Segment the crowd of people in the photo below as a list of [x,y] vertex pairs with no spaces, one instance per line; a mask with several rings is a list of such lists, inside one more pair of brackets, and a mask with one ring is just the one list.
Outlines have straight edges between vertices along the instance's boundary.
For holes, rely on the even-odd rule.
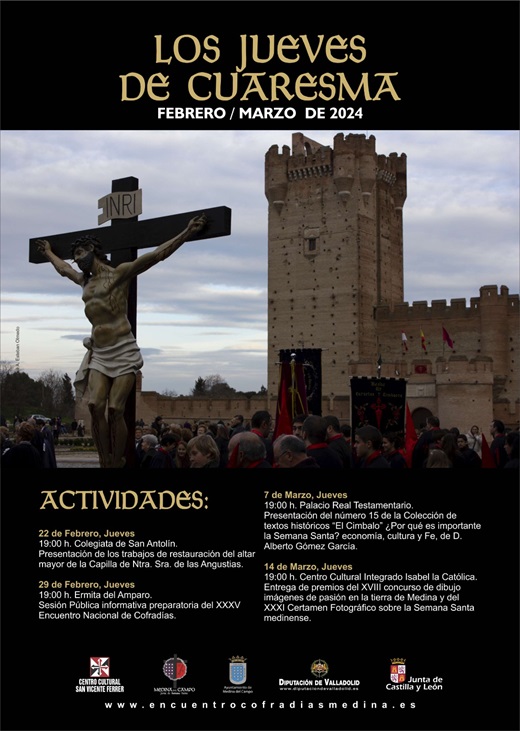
[[[442,429],[438,418],[431,415],[423,429],[418,430],[413,444],[406,445],[400,435],[393,432],[383,433],[372,425],[362,425],[353,433],[349,425],[341,425],[336,415],[295,415],[292,425],[292,433],[273,436],[274,422],[269,411],[256,411],[248,421],[238,413],[226,424],[222,419],[216,422],[201,420],[194,424],[167,423],[158,415],[148,427],[140,420],[135,427],[135,466],[140,469],[205,468],[297,468],[366,469],[481,468],[519,469],[519,431],[506,429],[502,421],[494,419],[490,424],[488,441],[476,424],[464,432],[455,427]],[[56,468],[55,439],[51,426],[44,420],[31,418],[20,423],[13,438],[5,426],[0,427],[1,465],[7,467]]]
[[428,419],[424,428],[417,431],[413,445],[408,444],[408,451],[402,438],[394,432],[383,433],[373,426],[365,425],[356,429],[354,435],[349,425],[341,425],[336,415],[296,415],[293,420],[291,433],[273,437],[274,422],[268,411],[257,411],[248,421],[239,413],[227,423],[201,420],[194,424],[168,424],[159,416],[148,426],[137,424],[135,437],[137,464],[141,469],[160,468],[288,468],[375,469],[474,468],[490,467],[499,468],[519,468],[519,431],[506,431],[504,424],[498,420],[491,422],[489,441],[484,438],[484,455],[482,431],[474,424],[465,433],[457,428],[441,429],[439,419],[433,416]]

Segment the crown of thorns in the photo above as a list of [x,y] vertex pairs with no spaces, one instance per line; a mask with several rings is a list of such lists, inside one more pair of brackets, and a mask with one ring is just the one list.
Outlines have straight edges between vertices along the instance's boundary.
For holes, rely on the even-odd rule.
[[94,236],[87,235],[79,238],[74,241],[71,247],[72,258],[74,258],[75,251],[78,247],[82,247],[86,245],[91,245],[93,249],[95,256],[102,260],[107,260],[107,257],[103,250],[102,246],[98,238]]

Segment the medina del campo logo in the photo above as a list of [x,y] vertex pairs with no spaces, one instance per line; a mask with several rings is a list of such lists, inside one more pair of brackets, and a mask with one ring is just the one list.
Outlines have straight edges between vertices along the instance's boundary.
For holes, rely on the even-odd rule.
[[234,685],[241,685],[246,682],[247,674],[247,666],[246,659],[241,656],[231,656],[229,667],[229,680]]
[[406,660],[402,658],[395,658],[391,659],[390,672],[390,678],[392,682],[397,683],[404,683],[406,679]]
[[163,667],[163,672],[165,676],[171,680],[173,684],[173,688],[177,688],[177,682],[186,676],[187,672],[187,666],[185,662],[175,654],[173,657],[165,661]]

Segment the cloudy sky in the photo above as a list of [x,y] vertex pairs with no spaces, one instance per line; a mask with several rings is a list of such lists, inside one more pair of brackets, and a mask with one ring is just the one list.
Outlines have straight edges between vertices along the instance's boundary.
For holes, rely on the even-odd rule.
[[[223,205],[232,208],[231,236],[183,245],[173,256],[139,277],[137,339],[144,355],[143,389],[188,394],[198,377],[218,374],[237,390],[257,390],[267,382],[267,203],[264,193],[264,155],[272,145],[291,145],[291,132],[278,130],[246,131],[3,131],[0,136],[1,196],[1,361],[15,364],[34,377],[50,369],[74,376],[83,355],[82,339],[91,331],[83,312],[80,287],[59,276],[50,265],[28,263],[29,238],[97,227],[98,199],[110,192],[112,179],[136,176],[143,191],[143,213],[140,220]],[[507,285],[511,293],[519,293],[519,131],[390,131],[366,130],[375,136],[378,154],[406,153],[408,166],[408,195],[404,210],[405,300],[411,303],[418,300],[469,298],[478,296],[480,287],[487,284]],[[334,134],[350,130],[296,130],[326,145],[332,145]]]

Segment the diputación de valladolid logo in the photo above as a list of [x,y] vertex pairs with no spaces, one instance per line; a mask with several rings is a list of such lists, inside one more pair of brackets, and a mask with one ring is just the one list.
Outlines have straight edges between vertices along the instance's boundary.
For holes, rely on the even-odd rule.
[[313,661],[310,666],[310,672],[313,678],[279,678],[278,683],[280,690],[319,690],[323,691],[352,690],[358,690],[360,685],[360,679],[340,677],[336,678],[332,677],[328,677],[330,670],[329,664],[324,660],[320,658]]

